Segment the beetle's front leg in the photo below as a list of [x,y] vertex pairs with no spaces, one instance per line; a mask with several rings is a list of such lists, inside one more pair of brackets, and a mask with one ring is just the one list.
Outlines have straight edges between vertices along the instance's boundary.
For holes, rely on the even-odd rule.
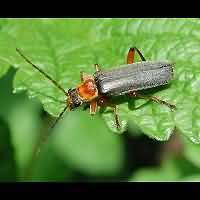
[[91,115],[95,115],[96,114],[97,106],[97,101],[98,100],[94,99],[90,102],[90,113]]
[[95,70],[96,72],[101,71],[100,66],[98,64],[94,64],[95,68]]
[[101,96],[98,100],[98,104],[103,107],[107,107],[108,106],[113,108],[113,109],[115,120],[116,125],[117,129],[120,129],[121,128],[118,112],[118,107],[110,102],[108,97],[106,96]]
[[82,83],[84,80],[84,72],[82,70],[80,73],[80,79]]
[[147,99],[151,100],[157,103],[163,104],[170,108],[172,111],[176,110],[176,106],[165,101],[160,99],[159,98],[154,96],[150,96],[142,95],[135,91],[131,92],[130,92],[127,94],[131,97],[136,97],[140,98]]
[[82,71],[81,70],[80,75],[81,82],[83,82],[88,79],[93,79],[93,76]]

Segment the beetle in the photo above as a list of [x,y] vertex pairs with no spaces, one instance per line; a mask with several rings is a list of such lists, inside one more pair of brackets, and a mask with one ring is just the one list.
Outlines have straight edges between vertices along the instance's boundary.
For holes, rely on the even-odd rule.
[[[95,64],[95,74],[91,75],[81,71],[80,74],[81,83],[77,86],[66,91],[62,86],[46,73],[34,64],[17,48],[16,50],[28,63],[42,74],[67,96],[66,105],[62,112],[59,115],[52,127],[56,126],[55,125],[62,116],[67,109],[72,110],[80,106],[84,103],[90,103],[90,114],[92,115],[96,114],[97,106],[108,106],[113,108],[115,119],[116,126],[119,130],[121,127],[117,109],[117,105],[111,103],[110,97],[115,96],[127,95],[130,97],[134,97],[152,100],[157,103],[163,104],[167,106],[172,110],[176,110],[176,106],[158,98],[154,96],[148,96],[140,94],[140,91],[145,89],[152,88],[168,84],[172,80],[173,76],[173,68],[171,63],[167,61],[146,61],[143,55],[137,47],[133,47],[129,49],[127,57],[127,64],[112,68],[108,70],[102,70],[98,64]],[[134,63],[135,52],[138,53],[142,61]]]

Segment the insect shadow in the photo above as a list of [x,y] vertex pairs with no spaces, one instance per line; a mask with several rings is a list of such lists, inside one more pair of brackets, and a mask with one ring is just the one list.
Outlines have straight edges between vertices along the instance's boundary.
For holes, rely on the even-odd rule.
[[[140,99],[142,98],[136,97],[130,97],[127,95],[122,95],[124,96],[120,96],[112,97],[111,100],[112,103],[118,105],[128,102],[128,109],[134,111],[132,110],[137,110],[142,108],[151,103],[152,102],[151,100],[147,100],[146,102],[141,105],[136,107],[135,102],[135,100]],[[160,86],[156,88],[153,88],[142,90],[139,92],[143,95],[151,95],[159,91],[164,90],[170,87],[170,84],[166,85]],[[100,107],[99,113],[100,111],[101,115],[103,113],[111,113],[114,112],[110,109],[106,110],[107,107]],[[85,108],[86,110],[88,106],[86,106]]]

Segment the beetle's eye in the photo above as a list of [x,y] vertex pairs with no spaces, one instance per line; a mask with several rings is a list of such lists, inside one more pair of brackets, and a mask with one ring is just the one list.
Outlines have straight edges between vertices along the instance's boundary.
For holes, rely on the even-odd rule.
[[81,104],[81,102],[77,101],[74,102],[74,107],[79,107]]

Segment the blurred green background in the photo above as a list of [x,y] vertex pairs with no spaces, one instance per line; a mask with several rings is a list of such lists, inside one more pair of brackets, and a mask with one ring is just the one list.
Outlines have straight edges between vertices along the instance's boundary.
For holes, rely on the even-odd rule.
[[[38,46],[34,44],[34,39],[23,30],[19,36],[24,43],[17,42],[12,45],[12,40],[7,39],[7,32],[11,35],[17,31],[16,24],[22,25],[20,21],[16,21],[14,25],[5,19],[1,19],[0,22],[0,63],[2,67],[0,71],[2,76],[0,82],[0,181],[65,181],[69,182],[78,181],[187,181],[200,181],[200,146],[191,142],[179,129],[175,130],[169,139],[164,137],[163,141],[156,140],[148,136],[148,132],[143,133],[133,122],[129,123],[128,129],[124,129],[123,134],[117,134],[105,123],[105,119],[107,119],[107,123],[112,124],[112,115],[108,114],[107,118],[103,118],[98,111],[95,118],[90,116],[88,109],[79,108],[72,112],[66,112],[63,118],[53,130],[49,129],[55,119],[50,114],[55,115],[61,108],[48,97],[40,97],[49,94],[59,100],[61,95],[51,91],[48,93],[49,82],[43,82],[45,89],[38,85],[34,89],[40,87],[42,95],[38,96],[32,92],[29,96],[33,95],[39,98],[29,98],[25,91],[18,93],[13,93],[13,89],[19,89],[20,85],[19,80],[23,79],[30,87],[36,83],[46,78],[38,76],[36,71],[34,78],[27,72],[17,72],[20,64],[16,65],[18,57],[14,56],[16,60],[13,60],[12,55],[16,54],[12,48],[17,45],[25,48],[32,56],[37,55],[34,59],[35,63],[39,58],[41,64],[47,57],[40,55],[40,49],[38,49],[39,53],[31,54],[31,52],[37,51]],[[116,50],[118,45],[122,42],[117,40],[119,34],[116,29],[115,38],[112,42],[113,47],[109,46],[109,51],[98,43],[99,46],[86,49],[85,52],[96,52],[93,60],[83,52],[84,48],[80,49],[81,54],[75,55],[68,52],[69,60],[67,61],[68,71],[65,70],[66,75],[59,79],[64,81],[66,76],[68,82],[79,83],[79,68],[75,69],[69,62],[82,64],[84,69],[92,72],[93,68],[87,67],[86,59],[91,66],[97,59],[101,63],[106,63],[105,59],[109,59],[112,65],[121,63],[124,58],[125,52],[132,44],[131,40],[124,43],[122,49]],[[73,45],[79,45],[79,35],[83,36],[82,40],[89,36],[83,34],[84,28],[82,29],[81,21],[74,25],[73,20],[66,19],[67,23],[66,34],[71,34],[75,35],[73,39],[68,38],[69,44],[68,48],[73,48]],[[159,54],[149,53],[152,48],[151,38],[146,45],[144,39],[139,33],[137,41],[135,38],[136,46],[145,46],[147,54],[151,58],[168,58],[161,50]],[[91,34],[90,47],[101,37],[98,31],[103,24],[100,18],[93,23]],[[155,21],[145,19],[146,26],[138,25],[139,18],[132,22],[136,26],[136,30],[140,31],[151,30],[149,34],[153,31]],[[190,19],[193,23],[190,31],[199,29],[199,21],[196,19]],[[182,22],[182,29],[187,33],[188,29],[184,29],[184,23],[187,24],[187,19],[181,19],[181,22],[176,18],[178,27]],[[118,61],[106,54],[108,52],[116,52],[116,57],[120,57]],[[103,30],[105,37],[109,37],[109,26],[106,25],[107,30]],[[41,19],[43,23],[48,25],[52,23],[49,19]],[[192,121],[184,121],[186,127],[193,126]],[[191,67],[191,71],[197,78],[196,68]],[[162,46],[162,39],[158,36],[157,44]],[[162,20],[169,24],[167,20],[159,19],[161,21],[159,26],[165,26]],[[198,59],[194,56],[192,62],[194,67]],[[195,108],[195,120],[198,119],[199,113]],[[196,48],[195,41],[189,48]],[[121,19],[120,22],[123,25],[127,19]],[[122,120],[126,112],[121,110]],[[87,23],[86,23],[82,26],[91,29]],[[171,58],[176,61],[175,52]],[[194,117],[193,112],[189,116],[191,120]],[[169,94],[169,98],[173,99],[173,94]],[[170,31],[164,31],[165,33],[170,35]],[[199,33],[193,32],[197,35],[194,37],[199,37]],[[196,128],[200,125],[195,125],[196,131],[200,131]],[[159,130],[155,129],[157,134],[159,136]],[[63,37],[59,33],[56,37]],[[85,41],[83,47],[88,46]],[[30,73],[35,70],[29,68]],[[177,53],[179,48],[185,48],[177,46]],[[117,24],[116,19],[112,24]],[[29,38],[31,42],[26,44]],[[50,66],[48,71],[52,72]],[[5,59],[8,65],[4,64]],[[159,118],[159,111],[156,117]],[[26,89],[32,91],[27,86]],[[106,53],[103,56],[104,49]],[[182,75],[180,79],[184,80]],[[140,122],[144,116],[141,116]],[[161,129],[164,135],[163,127]],[[100,26],[96,26],[99,22]],[[44,138],[48,139],[44,142]],[[23,60],[18,61],[23,63]]]

